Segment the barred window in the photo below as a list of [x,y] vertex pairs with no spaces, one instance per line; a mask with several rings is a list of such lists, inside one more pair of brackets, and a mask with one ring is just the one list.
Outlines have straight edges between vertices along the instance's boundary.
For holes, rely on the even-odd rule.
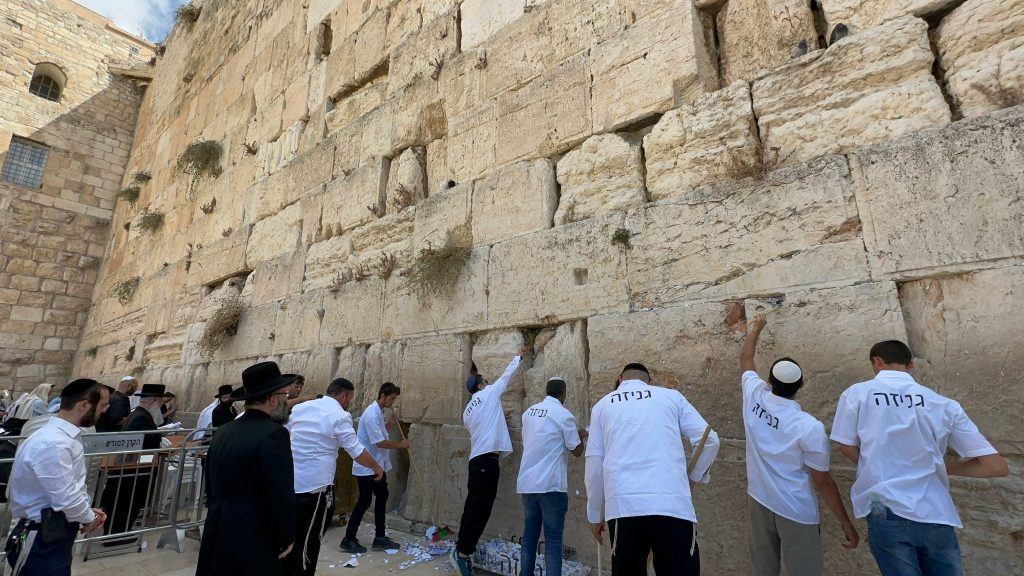
[[61,68],[51,63],[40,63],[35,68],[29,88],[30,93],[39,97],[59,103],[66,81],[66,77]]
[[1,175],[3,181],[19,185],[37,189],[42,187],[42,179],[49,152],[49,147],[17,137],[13,137],[4,162]]

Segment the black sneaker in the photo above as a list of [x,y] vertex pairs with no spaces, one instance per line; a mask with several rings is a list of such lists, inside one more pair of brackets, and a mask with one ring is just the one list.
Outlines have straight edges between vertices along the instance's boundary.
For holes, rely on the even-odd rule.
[[386,537],[374,537],[371,548],[376,551],[400,549],[400,544],[385,536]]
[[345,538],[340,543],[340,547],[343,551],[355,554],[367,552],[367,548],[361,545],[356,538],[351,539]]

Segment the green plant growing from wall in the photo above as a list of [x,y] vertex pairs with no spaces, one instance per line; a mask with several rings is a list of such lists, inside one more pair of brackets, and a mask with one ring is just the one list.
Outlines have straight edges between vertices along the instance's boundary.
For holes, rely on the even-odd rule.
[[206,323],[203,333],[198,345],[201,353],[205,355],[211,355],[219,349],[227,339],[236,335],[243,308],[241,303],[236,300],[229,300],[220,307]]
[[85,351],[85,356],[89,358],[96,358],[96,357],[98,353],[98,346],[93,346]]
[[112,296],[116,296],[121,305],[127,305],[132,299],[140,283],[141,278],[137,276],[116,284],[112,292]]
[[181,5],[176,11],[177,19],[190,28],[197,22],[201,14],[201,8],[190,4]]
[[179,171],[191,177],[188,189],[188,197],[191,201],[200,180],[207,177],[217,178],[223,170],[220,164],[223,152],[221,145],[217,142],[212,140],[199,140],[189,145],[179,156],[177,160],[177,167]]
[[136,224],[138,230],[152,233],[158,230],[163,226],[164,220],[164,213],[157,211],[153,211],[148,208],[139,214]]
[[130,186],[120,190],[117,194],[118,198],[127,202],[134,208],[141,194],[141,190],[139,186]]
[[135,344],[132,344],[128,349],[126,353],[126,360],[131,362],[134,358],[136,350],[136,348]]
[[148,366],[144,364],[140,364],[131,370],[130,374],[136,378],[140,378],[145,372],[148,368]]
[[612,244],[617,244],[626,249],[632,249],[631,240],[632,234],[627,228],[618,228],[614,233],[612,237]]
[[416,293],[421,302],[427,302],[430,297],[450,293],[454,288],[464,268],[471,258],[472,234],[464,225],[448,233],[444,244],[436,248],[429,246],[418,253],[405,273],[407,288]]
[[133,174],[132,181],[135,184],[144,184],[150,182],[152,178],[151,174],[147,171],[138,171]]

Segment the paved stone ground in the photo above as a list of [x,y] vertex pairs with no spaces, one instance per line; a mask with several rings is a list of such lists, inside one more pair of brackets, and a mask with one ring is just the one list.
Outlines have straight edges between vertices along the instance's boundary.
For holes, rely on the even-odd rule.
[[[187,539],[185,551],[180,554],[171,549],[159,549],[155,546],[158,536],[151,536],[147,541],[147,547],[142,552],[94,559],[84,562],[77,556],[72,569],[72,576],[192,576],[195,572],[199,543],[191,538]],[[317,575],[360,576],[380,576],[396,573],[410,576],[443,575],[453,575],[454,571],[443,557],[402,570],[400,564],[412,558],[403,552],[393,555],[372,551],[359,557],[359,566],[355,568],[345,568],[340,565],[351,558],[351,554],[341,552],[337,547],[343,535],[344,529],[336,526],[329,529],[324,539],[317,570]],[[407,533],[389,530],[390,538],[404,544],[418,538]],[[364,543],[372,541],[373,527],[364,523],[357,537]]]

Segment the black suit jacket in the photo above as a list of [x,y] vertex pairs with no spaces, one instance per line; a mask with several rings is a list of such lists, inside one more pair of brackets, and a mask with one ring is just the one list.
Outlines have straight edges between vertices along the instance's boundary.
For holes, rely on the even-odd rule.
[[229,402],[230,403],[222,403],[215,407],[212,413],[212,418],[211,423],[213,428],[218,428],[234,420],[237,416],[237,411],[234,406],[234,404]]
[[[123,427],[123,431],[154,431],[158,429],[153,416],[145,409],[141,407],[136,407],[129,415]],[[146,434],[143,440],[143,449],[147,450],[159,448],[161,443],[161,434]]]
[[277,557],[286,547],[295,542],[295,527],[296,517],[290,433],[263,411],[249,409],[241,417],[220,427],[214,437],[208,453],[207,468],[208,512],[198,559],[196,576],[279,576],[283,567]]
[[96,423],[97,432],[115,432],[122,430],[122,420],[126,418],[131,411],[129,398],[121,392],[115,390],[110,396],[107,410],[99,418]]

